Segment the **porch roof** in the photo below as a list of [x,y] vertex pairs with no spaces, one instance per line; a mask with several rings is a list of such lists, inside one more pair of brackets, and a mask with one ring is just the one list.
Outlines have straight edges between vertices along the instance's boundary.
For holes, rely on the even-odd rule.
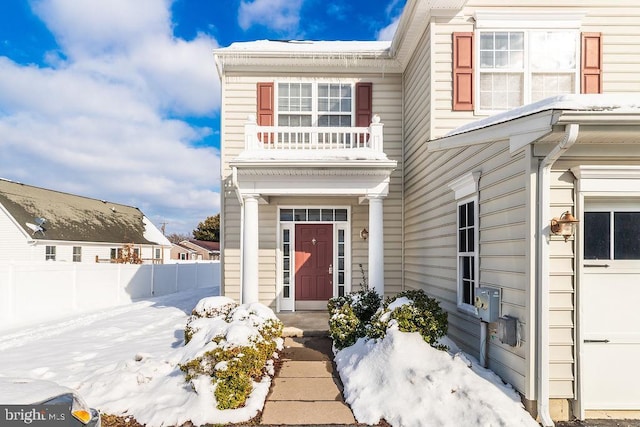
[[637,97],[626,94],[598,94],[596,95],[568,95],[553,97],[476,121],[453,130],[443,137],[428,141],[428,151],[437,151],[468,146],[502,140],[509,140],[511,153],[517,151],[529,144],[556,144],[563,139],[566,124],[575,123],[581,126],[577,140],[577,144],[617,144],[640,143],[640,102]]

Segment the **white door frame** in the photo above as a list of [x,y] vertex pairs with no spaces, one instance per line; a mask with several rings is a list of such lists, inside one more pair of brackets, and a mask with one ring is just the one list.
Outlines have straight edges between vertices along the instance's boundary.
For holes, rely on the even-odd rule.
[[[339,292],[339,286],[344,286],[344,294],[351,292],[351,211],[350,206],[334,205],[278,205],[277,210],[277,222],[276,281],[276,311],[295,311],[295,224],[320,223],[333,224],[333,296],[337,296]],[[320,220],[298,221],[281,221],[281,209],[329,209],[334,210],[347,209],[347,221],[324,221]],[[289,297],[284,297],[285,286],[284,279],[285,272],[284,265],[285,258],[284,243],[289,243],[289,266],[288,275]],[[339,272],[338,266],[340,257],[343,256],[344,270]],[[289,242],[283,242],[284,230],[289,230]],[[341,272],[343,273],[344,283],[339,283],[338,277]],[[340,245],[342,245],[342,256],[340,254]],[[342,239],[339,238],[342,233]]]

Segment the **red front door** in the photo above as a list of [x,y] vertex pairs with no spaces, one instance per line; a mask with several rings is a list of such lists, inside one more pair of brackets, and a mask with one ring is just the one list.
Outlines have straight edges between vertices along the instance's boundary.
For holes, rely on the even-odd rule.
[[332,271],[333,253],[333,224],[297,224],[295,230],[295,299],[302,301],[328,301],[333,295]]

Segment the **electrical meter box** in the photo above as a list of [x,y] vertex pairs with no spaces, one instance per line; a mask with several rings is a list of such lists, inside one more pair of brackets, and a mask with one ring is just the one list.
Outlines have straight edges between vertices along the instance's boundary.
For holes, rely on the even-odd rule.
[[474,304],[478,316],[482,321],[490,323],[497,321],[499,317],[500,299],[500,290],[498,289],[486,287],[481,287],[476,289],[476,294]]

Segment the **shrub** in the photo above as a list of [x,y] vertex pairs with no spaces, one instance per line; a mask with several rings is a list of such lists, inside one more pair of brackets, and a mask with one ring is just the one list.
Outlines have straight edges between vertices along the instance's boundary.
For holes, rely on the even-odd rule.
[[239,373],[234,376],[229,376],[217,381],[214,394],[218,403],[218,409],[235,409],[243,405],[252,390],[252,382],[250,377],[243,373]]
[[330,335],[337,349],[341,349],[352,345],[356,342],[358,338],[365,337],[368,326],[372,317],[381,305],[381,297],[377,294],[375,290],[364,289],[340,297],[336,297],[329,300],[328,307],[330,317],[329,321]]
[[193,336],[199,329],[197,319],[204,318],[226,317],[239,305],[229,298],[219,296],[217,297],[210,297],[201,299],[193,310],[191,316],[188,317],[184,332],[185,344],[189,343]]
[[[199,336],[197,342],[206,341],[205,337],[213,335],[209,341],[208,348],[212,348],[199,356],[179,365],[185,376],[186,381],[190,382],[200,376],[209,376],[215,387],[214,393],[218,409],[233,409],[243,406],[253,388],[252,380],[259,381],[267,372],[267,367],[281,345],[283,325],[267,307],[256,304],[245,306],[218,305],[212,304],[205,310],[195,310],[185,330],[185,339],[189,330],[189,341],[196,333],[209,334]],[[208,324],[201,316],[216,318],[217,325],[226,322],[227,327],[223,328],[224,334],[203,330]],[[211,331],[220,331],[217,327]]]
[[381,308],[372,319],[369,336],[373,338],[383,338],[389,326],[396,325],[401,332],[418,332],[427,343],[437,348],[443,348],[435,343],[446,334],[448,325],[446,312],[440,307],[438,301],[428,296],[421,290],[407,290],[400,293],[394,297],[387,299]]

